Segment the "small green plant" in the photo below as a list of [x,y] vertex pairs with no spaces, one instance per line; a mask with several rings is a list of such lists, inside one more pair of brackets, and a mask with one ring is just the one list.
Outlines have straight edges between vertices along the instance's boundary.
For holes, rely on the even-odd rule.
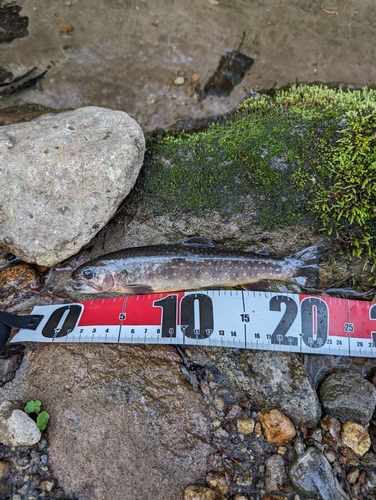
[[34,401],[30,400],[25,406],[24,411],[35,419],[36,416],[36,424],[39,430],[42,431],[46,429],[47,427],[50,415],[46,410],[41,411],[41,401],[38,400]]

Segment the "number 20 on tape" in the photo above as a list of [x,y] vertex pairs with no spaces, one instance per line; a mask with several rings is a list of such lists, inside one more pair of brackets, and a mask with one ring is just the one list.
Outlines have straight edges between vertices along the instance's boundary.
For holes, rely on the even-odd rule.
[[368,302],[300,294],[284,294],[261,292],[213,290],[196,292],[183,292],[119,297],[107,299],[100,299],[74,304],[35,307],[32,314],[43,314],[44,318],[35,332],[20,329],[11,342],[31,341],[44,342],[105,342],[145,344],[179,344],[274,350],[282,351],[376,357],[376,305]]

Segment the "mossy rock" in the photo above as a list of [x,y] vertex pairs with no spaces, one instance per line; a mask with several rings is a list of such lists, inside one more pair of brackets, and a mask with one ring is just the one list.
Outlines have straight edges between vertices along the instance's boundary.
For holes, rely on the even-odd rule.
[[376,91],[368,88],[353,91],[329,89],[323,86],[294,86],[287,90],[277,91],[274,96],[258,95],[243,102],[234,117],[213,125],[206,131],[189,135],[185,133],[173,134],[148,141],[143,180],[138,185],[147,196],[149,206],[155,214],[188,214],[204,216],[215,211],[225,217],[229,214],[241,213],[252,205],[258,224],[266,230],[299,224],[307,224],[334,238],[347,255],[362,257],[374,268],[376,261],[375,239],[376,235],[375,217],[376,211]]

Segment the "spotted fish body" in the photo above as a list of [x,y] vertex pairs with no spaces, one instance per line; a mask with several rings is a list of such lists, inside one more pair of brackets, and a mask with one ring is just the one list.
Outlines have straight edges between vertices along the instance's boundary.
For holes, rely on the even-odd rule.
[[249,253],[216,249],[210,240],[200,237],[194,237],[178,245],[161,245],[130,248],[114,252],[95,259],[77,268],[71,275],[75,283],[74,288],[84,293],[114,292],[128,294],[151,293],[219,287],[245,286],[263,280],[278,280],[296,283],[305,288],[314,288],[318,281],[318,268],[317,264],[321,254],[319,247],[310,247],[294,255],[281,260],[266,258],[260,258]]

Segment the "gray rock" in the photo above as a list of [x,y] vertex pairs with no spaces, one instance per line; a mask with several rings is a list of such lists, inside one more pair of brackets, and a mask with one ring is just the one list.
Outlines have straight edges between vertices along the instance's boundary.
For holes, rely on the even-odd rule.
[[316,427],[321,415],[321,409],[316,392],[303,366],[296,356],[290,354],[271,352],[240,350],[210,347],[204,348],[190,348],[195,353],[197,361],[215,365],[235,388],[245,393],[250,400],[266,410],[276,408],[289,417],[296,426]]
[[7,446],[31,446],[37,443],[41,437],[41,433],[33,419],[23,411],[15,407],[18,405],[10,401],[3,401],[0,405],[0,442]]
[[309,447],[304,455],[300,456],[292,466],[290,470],[290,478],[294,487],[301,495],[315,498],[319,500],[349,500],[349,496],[342,489],[334,475],[329,463],[322,453],[314,447]]
[[1,184],[8,188],[0,190],[0,246],[26,261],[51,266],[74,254],[94,236],[108,221],[134,185],[143,161],[145,143],[142,131],[138,124],[124,112],[95,107],[88,107],[65,113],[45,115],[30,122],[0,127]]
[[338,418],[341,422],[350,421],[356,422],[365,425],[369,422],[375,409],[376,401],[376,388],[359,374],[348,372],[337,372],[328,376],[321,386],[319,393],[323,408],[325,412]]
[[271,456],[265,460],[266,470],[265,478],[266,484],[266,488],[271,491],[279,490],[284,483],[284,477],[285,473],[284,460],[282,456],[277,454]]

